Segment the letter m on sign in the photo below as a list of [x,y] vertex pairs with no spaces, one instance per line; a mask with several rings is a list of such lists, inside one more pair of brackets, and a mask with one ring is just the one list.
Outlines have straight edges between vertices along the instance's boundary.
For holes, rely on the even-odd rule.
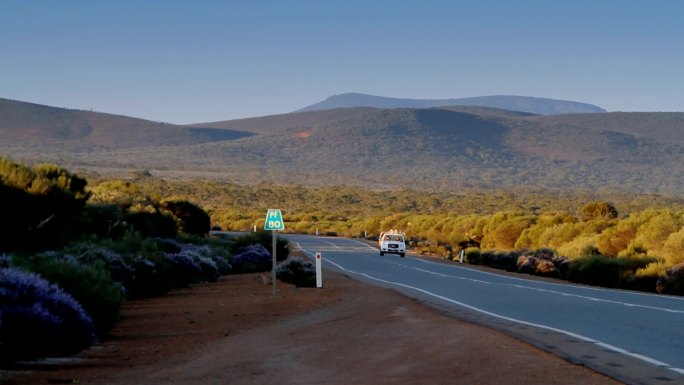
[[284,223],[282,219],[282,215],[280,209],[269,209],[266,216],[264,228],[266,230],[270,230],[274,231],[277,230],[281,231],[284,230]]

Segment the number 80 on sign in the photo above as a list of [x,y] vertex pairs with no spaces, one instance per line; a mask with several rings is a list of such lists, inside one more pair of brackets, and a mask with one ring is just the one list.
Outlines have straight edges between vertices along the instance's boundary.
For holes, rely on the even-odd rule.
[[274,231],[278,230],[280,231],[284,230],[284,223],[282,219],[282,215],[280,209],[269,209],[266,216],[264,227],[265,230],[270,230]]

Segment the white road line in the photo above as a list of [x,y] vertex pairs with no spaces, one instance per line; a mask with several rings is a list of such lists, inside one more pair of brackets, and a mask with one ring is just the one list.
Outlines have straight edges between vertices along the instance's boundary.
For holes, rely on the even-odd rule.
[[[489,272],[474,269],[461,264],[457,265],[448,265],[434,262],[420,258],[413,258],[413,260],[432,265],[436,265],[442,267],[457,269],[464,269],[485,275],[489,275],[499,277],[501,277],[512,280],[526,282],[530,282],[530,280],[525,278],[520,278],[508,276],[504,276]],[[634,291],[628,294],[639,296],[662,298],[666,297],[669,299],[680,301],[684,301],[684,297],[678,296],[671,296],[659,294],[654,294]],[[598,288],[586,286],[576,286],[579,288],[590,291],[614,291],[619,292],[619,291],[606,288]],[[561,283],[544,282],[545,285],[558,286],[565,287],[569,285]]]
[[[678,373],[684,374],[684,369],[671,366],[671,365],[653,358],[636,353],[631,352],[619,347],[609,344],[578,334],[565,330],[552,327],[545,325],[529,322],[513,318],[490,312],[419,288],[397,282],[381,279],[367,274],[349,270],[338,264],[329,260],[324,260],[327,262],[346,272],[362,276],[372,280],[410,289],[447,302],[490,316],[500,319],[525,325],[543,329],[567,335],[574,338],[578,339],[621,354],[629,356],[654,365],[669,369]],[[312,253],[302,249],[303,252],[314,255]]]
[[[553,294],[569,297],[573,297],[597,302],[601,302],[630,307],[642,308],[646,309],[678,314],[684,314],[684,310],[679,310],[653,306],[642,305],[628,302],[604,299],[585,295],[575,294],[554,290],[545,289],[536,287],[519,284],[487,282],[488,283],[503,286],[515,287],[516,288],[531,290]],[[489,275],[493,275],[500,278],[501,276],[492,273],[478,271],[469,269],[467,270]],[[512,277],[505,277],[511,279],[518,280],[528,283],[531,281]],[[567,285],[545,282],[542,284],[546,284],[567,287]],[[474,279],[468,279],[475,282],[481,282],[485,283],[486,282]],[[422,269],[413,268],[420,271],[429,272],[431,271]],[[595,288],[586,288],[582,287],[582,289],[599,290]],[[418,260],[429,263],[431,262],[418,259]],[[453,277],[456,278],[463,278],[461,277]]]

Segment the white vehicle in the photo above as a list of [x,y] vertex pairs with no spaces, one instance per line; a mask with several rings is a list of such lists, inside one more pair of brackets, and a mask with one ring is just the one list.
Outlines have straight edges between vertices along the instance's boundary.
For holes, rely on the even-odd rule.
[[402,233],[395,230],[391,230],[389,231],[381,233],[378,242],[379,242],[380,254],[381,256],[387,253],[399,254],[401,258],[405,256],[406,249],[405,234]]

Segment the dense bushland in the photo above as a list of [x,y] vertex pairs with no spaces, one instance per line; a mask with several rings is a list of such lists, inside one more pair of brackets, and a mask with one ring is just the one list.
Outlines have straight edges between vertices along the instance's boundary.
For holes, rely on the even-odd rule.
[[[233,240],[207,238],[211,219],[204,210],[184,199],[162,199],[158,196],[145,194],[134,184],[118,181],[102,183],[91,190],[86,189],[86,180],[55,166],[39,166],[31,168],[0,158],[0,230],[8,230],[0,235],[0,363],[21,359],[68,355],[87,347],[109,331],[118,321],[120,307],[125,299],[163,294],[172,289],[195,283],[216,281],[220,275],[236,271],[247,272],[256,270],[236,255],[238,269],[234,269],[233,250],[259,248],[261,257],[271,266],[272,256],[260,243],[271,242],[270,235],[259,234]],[[287,257],[287,243],[281,239],[276,239],[283,258]]]
[[[65,317],[82,330],[92,330],[92,336],[102,335],[116,323],[120,304],[127,298],[155,295],[195,283],[215,281],[221,274],[270,270],[272,263],[272,232],[261,231],[236,239],[207,239],[210,226],[239,231],[262,227],[266,207],[280,207],[289,232],[374,238],[381,231],[392,228],[406,231],[414,251],[456,260],[461,250],[465,251],[465,261],[518,272],[567,279],[581,283],[684,295],[684,207],[679,200],[655,196],[625,196],[605,193],[605,200],[590,193],[480,192],[454,194],[413,191],[372,191],[340,187],[314,188],[299,186],[242,186],[224,183],[157,180],[142,172],[132,180],[97,180],[89,189],[86,180],[55,166],[26,167],[0,158],[0,230],[8,230],[0,235],[0,288],[16,287],[18,281],[36,281],[31,285],[43,287],[42,279],[56,286],[45,296],[69,297],[61,302],[78,304],[71,313],[88,317]],[[0,323],[0,345],[6,348],[26,334],[14,333],[19,326],[71,335],[50,325],[65,322],[45,309],[39,300],[21,296],[18,300],[0,302],[0,313],[12,315],[16,321]],[[276,238],[279,278],[301,286],[310,286],[314,278],[310,262],[288,257],[287,241]],[[82,336],[74,336],[65,350],[51,350],[48,342],[35,342],[35,349],[28,347],[12,358],[9,350],[2,350],[3,360],[24,356],[56,354],[78,350],[87,344]],[[9,296],[23,291],[3,289],[0,295]],[[34,276],[17,278],[17,271]],[[46,334],[43,341],[58,341]],[[199,201],[207,210],[195,205]]]
[[[460,250],[469,248],[470,262],[490,264],[513,271],[521,264],[527,272],[534,270],[543,275],[556,275],[548,271],[553,261],[537,257],[534,261],[528,258],[539,249],[550,250],[557,262],[565,259],[558,274],[567,279],[572,263],[572,279],[579,282],[597,283],[589,277],[597,275],[599,284],[674,294],[684,294],[677,285],[664,283],[678,280],[673,267],[684,262],[684,204],[680,198],[655,195],[633,195],[610,192],[555,191],[479,191],[451,193],[408,190],[366,190],[342,186],[324,187],[310,187],[289,185],[242,185],[204,181],[186,182],[148,178],[138,180],[139,189],[150,195],[179,197],[203,202],[214,226],[227,230],[246,231],[262,227],[266,207],[278,207],[282,210],[287,232],[322,234],[334,233],[343,236],[372,238],[388,228],[399,229],[407,233],[412,247],[419,252],[453,258]],[[580,278],[577,274],[586,274],[586,278]],[[519,262],[521,256],[529,259]]]

